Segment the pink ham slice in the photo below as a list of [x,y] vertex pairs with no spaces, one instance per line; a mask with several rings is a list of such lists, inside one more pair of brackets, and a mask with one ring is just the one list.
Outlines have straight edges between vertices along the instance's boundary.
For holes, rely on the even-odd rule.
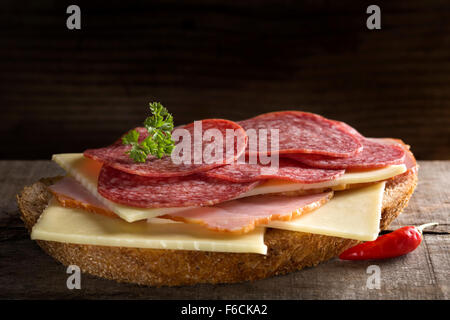
[[[256,196],[234,200],[218,204],[208,207],[199,207],[159,217],[183,222],[200,224],[209,229],[222,232],[241,233],[249,232],[259,225],[266,224],[270,221],[275,220],[290,220],[302,214],[316,209],[330,200],[333,194],[332,192],[325,192],[325,193],[297,196],[273,195]],[[80,208],[91,212],[104,214],[113,217],[118,217],[111,211],[110,211],[78,182],[71,178],[65,177],[49,188],[59,201],[62,206],[76,208]]]
[[234,200],[222,203],[209,207],[199,207],[162,216],[162,218],[167,218],[188,223],[194,223],[202,225],[211,230],[223,232],[240,233],[245,233],[253,230],[256,226],[266,224],[273,220],[283,220],[287,221],[299,216],[304,213],[314,210],[326,203],[332,198],[333,191],[323,193],[299,196],[269,195],[256,196]]
[[[242,127],[236,123],[231,121],[220,119],[209,119],[201,121],[202,127],[202,136],[208,129],[217,129],[223,136],[223,157],[216,161],[203,161],[200,163],[194,163],[194,123],[176,128],[177,129],[186,129],[191,135],[191,161],[188,163],[179,163],[175,164],[170,156],[166,156],[160,159],[150,155],[145,163],[135,163],[125,152],[130,150],[131,146],[122,144],[121,140],[116,141],[113,145],[107,147],[95,149],[89,149],[84,152],[84,156],[103,163],[109,166],[128,173],[142,176],[153,177],[168,177],[183,176],[204,171],[229,163],[231,163],[244,153],[247,141],[247,137]],[[233,154],[227,154],[226,149],[226,136],[227,130],[233,130],[235,135],[234,140],[234,150]],[[139,127],[135,128],[140,134],[139,140],[140,142],[148,136],[148,132],[145,128]],[[207,149],[213,142],[209,141],[203,141],[202,146],[203,151]]]
[[[261,129],[265,129],[269,134],[271,129],[279,129],[279,150],[275,150],[281,154],[292,153],[303,153],[325,155],[333,157],[349,157],[359,152],[362,147],[358,139],[352,133],[339,123],[311,113],[296,111],[282,111],[263,114],[250,119],[238,122],[247,132],[249,136],[249,142],[246,151],[247,154],[259,153],[258,143],[252,143],[249,129],[254,129],[258,135]],[[271,135],[267,134],[267,147],[270,151],[271,141]]]
[[112,217],[118,217],[115,213],[111,211],[100,201],[95,197],[86,189],[78,182],[74,179],[70,177],[65,177],[60,180],[54,184],[49,187],[50,191],[62,206],[72,208],[80,208],[90,212],[97,213]]
[[205,176],[236,182],[249,182],[268,179],[278,179],[292,181],[300,183],[315,183],[333,180],[344,174],[345,170],[319,169],[310,167],[289,159],[279,159],[279,164],[278,168],[272,168],[268,165],[241,163],[235,163],[212,169],[204,173]]

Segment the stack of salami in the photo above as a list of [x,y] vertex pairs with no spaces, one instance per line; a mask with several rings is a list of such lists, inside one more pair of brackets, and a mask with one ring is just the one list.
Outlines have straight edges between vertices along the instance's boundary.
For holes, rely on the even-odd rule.
[[[191,161],[175,164],[171,156],[159,159],[150,155],[145,163],[136,163],[126,153],[131,147],[122,144],[120,139],[109,147],[85,150],[84,157],[103,163],[98,179],[98,194],[114,203],[137,208],[187,208],[167,214],[161,217],[191,223],[199,223],[212,230],[227,232],[247,232],[259,224],[263,224],[275,219],[288,220],[329,200],[334,193],[329,190],[317,189],[301,194],[276,194],[252,195],[252,191],[268,181],[279,180],[301,184],[315,184],[336,179],[348,172],[386,167],[390,165],[408,163],[408,150],[401,143],[387,139],[366,138],[345,123],[330,120],[318,115],[296,111],[286,111],[263,114],[247,120],[236,122],[219,119],[201,120],[202,133],[214,128],[225,137],[227,130],[234,130],[234,153],[226,152],[224,143],[223,156],[212,163],[199,162],[191,152]],[[257,135],[261,132],[268,133],[266,139],[269,152],[263,156],[278,156],[277,170],[270,170],[271,163],[249,162],[250,157],[260,155],[259,143],[251,143],[249,131]],[[277,149],[270,149],[273,141],[270,132],[274,129],[278,130]],[[145,128],[137,128],[141,142],[148,134]],[[194,123],[180,127],[195,135]],[[212,141],[203,141],[201,146],[204,151]],[[192,138],[192,150],[199,147]],[[297,207],[296,213],[288,211],[292,207]]]

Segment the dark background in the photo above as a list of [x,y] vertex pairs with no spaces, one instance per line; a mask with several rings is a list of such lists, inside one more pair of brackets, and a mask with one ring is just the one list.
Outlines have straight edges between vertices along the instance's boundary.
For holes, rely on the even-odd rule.
[[[369,31],[366,27],[366,8],[373,2],[361,1],[229,1],[74,1],[1,1],[0,26],[0,100],[1,115],[0,138],[0,159],[49,159],[52,153],[67,152],[80,152],[87,148],[103,146],[113,141],[124,132],[141,123],[147,114],[148,101],[161,101],[173,114],[177,125],[208,117],[238,120],[273,110],[296,109],[319,113],[327,117],[347,122],[368,136],[389,136],[405,139],[419,159],[450,159],[450,0],[376,1],[382,12],[382,30]],[[66,29],[66,7],[77,3],[81,8],[82,30]]]

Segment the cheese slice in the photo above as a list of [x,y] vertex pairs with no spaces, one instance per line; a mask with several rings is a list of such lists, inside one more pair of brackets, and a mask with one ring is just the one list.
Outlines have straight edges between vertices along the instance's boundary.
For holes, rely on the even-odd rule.
[[[146,209],[127,206],[115,203],[98,194],[97,189],[98,176],[101,168],[101,163],[85,157],[80,153],[75,153],[71,154],[55,154],[52,159],[70,174],[106,206],[123,219],[130,222],[151,218],[188,209],[193,207],[159,208],[150,208]],[[280,180],[270,180],[262,184],[242,195],[237,198],[241,198],[256,195],[313,189],[329,188],[338,189],[342,189],[346,185],[373,182],[384,180],[405,172],[406,168],[405,165],[394,165],[383,168],[374,170],[358,172],[346,173],[337,179],[320,183],[306,184],[292,182]]]
[[75,153],[71,154],[59,154],[53,155],[52,159],[65,170],[107,207],[114,212],[120,217],[128,222],[132,222],[155,217],[187,209],[187,207],[171,208],[151,208],[147,209],[128,206],[115,203],[105,198],[99,194],[97,190],[98,178],[102,164],[94,160],[85,157],[80,153]]
[[257,228],[253,231],[242,235],[235,235],[210,231],[198,225],[157,221],[153,223],[142,221],[131,223],[126,222],[121,219],[114,219],[102,215],[90,213],[81,209],[67,208],[61,207],[53,198],[33,228],[31,235],[32,240],[41,240],[80,244],[106,246],[161,249],[190,250],[220,252],[254,253],[267,254],[267,247],[264,243],[264,236],[265,228]]
[[385,182],[381,182],[369,186],[345,191],[335,192],[333,199],[323,206],[312,212],[304,214],[298,218],[288,221],[272,221],[266,226],[280,229],[339,237],[364,241],[368,241],[376,239],[378,235],[381,216],[382,204]]

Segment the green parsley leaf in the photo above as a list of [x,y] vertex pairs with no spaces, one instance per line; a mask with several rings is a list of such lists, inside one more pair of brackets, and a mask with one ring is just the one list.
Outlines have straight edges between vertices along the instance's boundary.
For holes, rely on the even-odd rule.
[[144,125],[149,134],[144,140],[139,143],[139,138],[140,134],[135,130],[131,130],[122,137],[122,143],[126,145],[131,145],[132,148],[126,152],[134,161],[144,163],[150,154],[158,158],[161,158],[165,155],[170,155],[175,147],[171,135],[174,126],[173,123],[173,118],[166,108],[158,102],[149,103],[152,116],[145,118]]

